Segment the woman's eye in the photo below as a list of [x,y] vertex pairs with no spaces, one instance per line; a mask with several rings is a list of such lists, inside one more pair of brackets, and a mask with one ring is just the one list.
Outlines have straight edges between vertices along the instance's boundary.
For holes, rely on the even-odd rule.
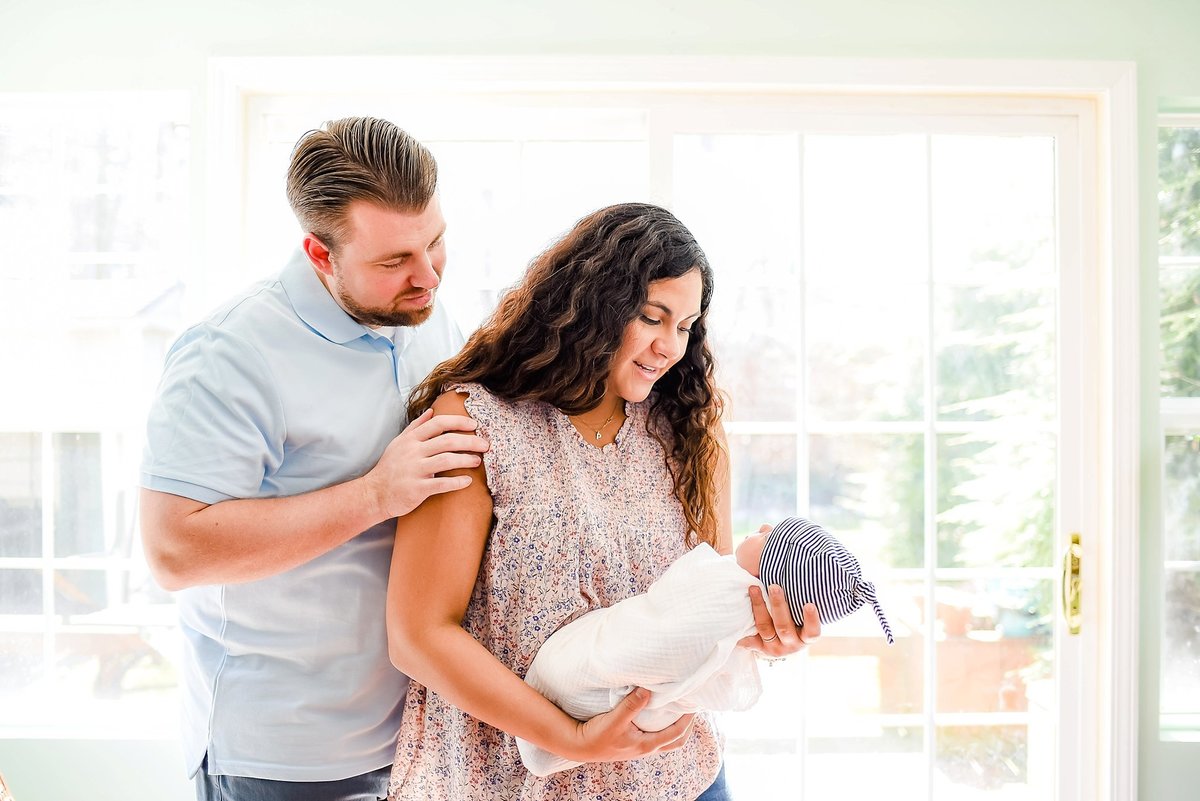
[[651,318],[645,315],[640,315],[640,319],[647,325],[660,325],[661,321]]

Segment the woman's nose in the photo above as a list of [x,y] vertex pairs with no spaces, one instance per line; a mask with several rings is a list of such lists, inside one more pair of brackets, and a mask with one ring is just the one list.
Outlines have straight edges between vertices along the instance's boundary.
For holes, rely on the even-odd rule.
[[656,343],[656,352],[661,356],[673,362],[678,360],[681,356],[686,345],[684,336],[675,331],[675,329],[671,329],[671,332],[657,338]]

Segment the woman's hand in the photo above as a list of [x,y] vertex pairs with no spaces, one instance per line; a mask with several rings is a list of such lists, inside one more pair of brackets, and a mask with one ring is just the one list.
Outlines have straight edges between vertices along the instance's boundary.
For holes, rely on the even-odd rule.
[[571,753],[561,755],[574,761],[589,762],[624,761],[679,748],[684,744],[690,733],[694,715],[686,714],[662,731],[647,733],[636,726],[633,720],[650,701],[651,693],[643,688],[636,688],[610,711],[594,717],[578,726],[578,743]]
[[737,644],[772,658],[789,656],[802,650],[810,643],[820,637],[820,622],[816,605],[809,603],[803,606],[803,625],[800,629],[794,624],[783,589],[776,584],[768,587],[769,601],[765,600],[759,587],[751,586],[749,591],[757,633],[743,638]]
[[[801,651],[809,643],[820,637],[820,622],[818,612],[813,603],[804,604],[802,627],[798,628],[792,618],[784,591],[779,585],[772,585],[768,587],[769,601],[765,600],[759,587],[753,586],[749,589],[756,634],[741,638],[738,644],[772,658],[784,657]],[[771,532],[772,526],[765,525],[759,528],[759,533]]]

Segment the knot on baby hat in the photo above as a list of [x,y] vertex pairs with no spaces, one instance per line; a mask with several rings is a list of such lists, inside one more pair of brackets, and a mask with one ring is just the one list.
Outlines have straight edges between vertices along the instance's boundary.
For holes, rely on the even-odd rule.
[[765,586],[776,584],[783,588],[794,620],[802,625],[804,604],[812,602],[817,608],[822,624],[833,622],[857,610],[869,602],[872,606],[889,644],[894,644],[892,632],[878,601],[874,585],[862,579],[861,568],[856,558],[835,538],[817,524],[801,518],[788,518],[777,525],[768,536],[760,558],[760,579]]

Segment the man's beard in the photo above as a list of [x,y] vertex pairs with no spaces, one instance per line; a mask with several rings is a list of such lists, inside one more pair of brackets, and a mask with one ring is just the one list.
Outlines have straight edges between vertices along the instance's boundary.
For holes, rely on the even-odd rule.
[[403,311],[384,308],[370,308],[362,306],[347,293],[339,282],[337,289],[338,297],[342,306],[354,319],[363,324],[371,326],[416,326],[426,321],[432,313],[434,304],[433,299],[435,291],[430,289],[431,299],[429,304],[420,309]]

